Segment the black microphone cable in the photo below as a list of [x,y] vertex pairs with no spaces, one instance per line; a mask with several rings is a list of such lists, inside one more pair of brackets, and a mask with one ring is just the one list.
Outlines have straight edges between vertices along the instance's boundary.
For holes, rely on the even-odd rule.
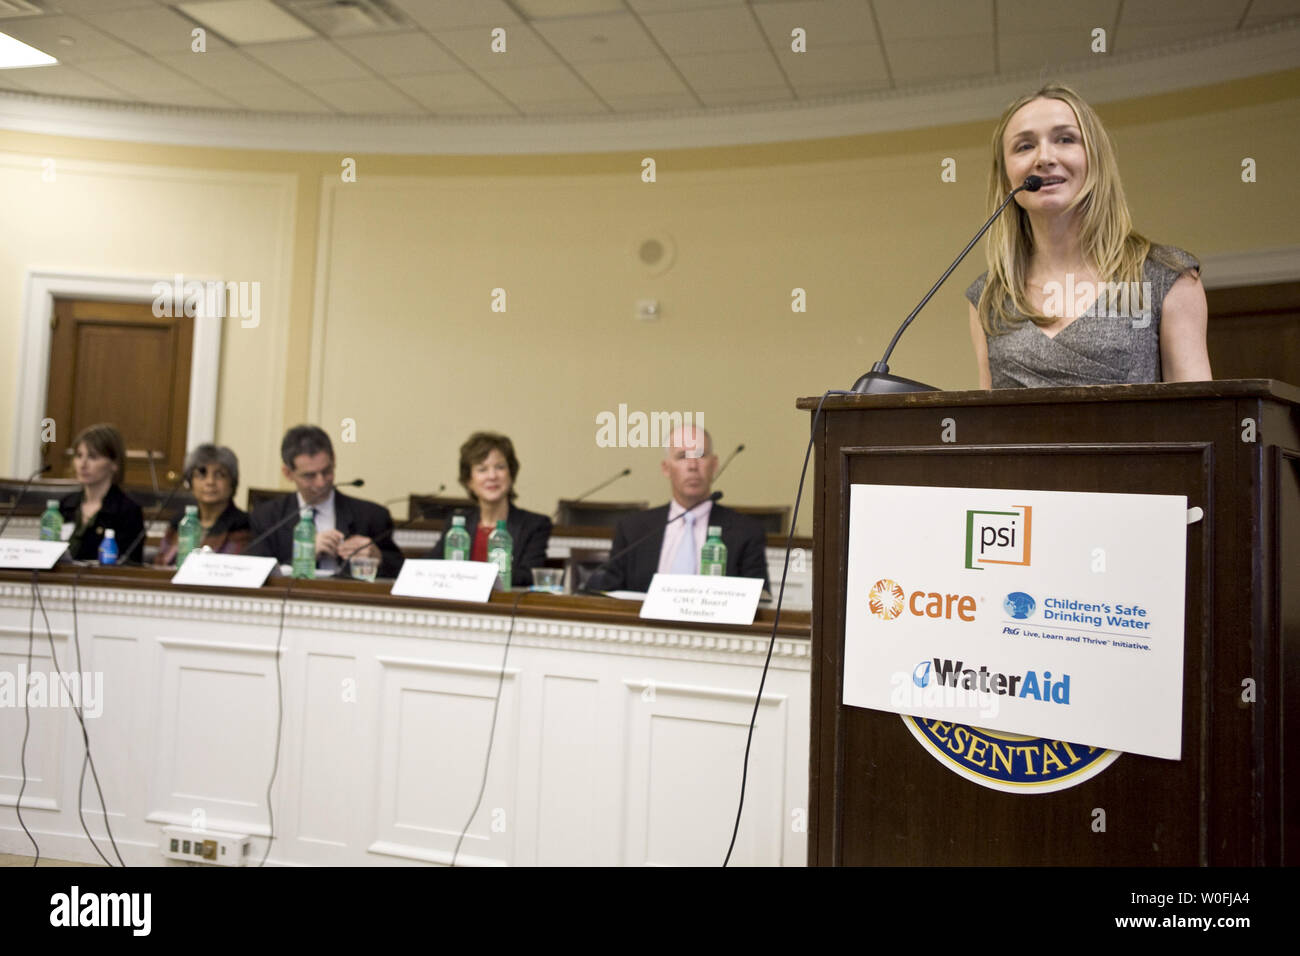
[[[81,785],[84,786],[85,765],[89,764],[98,793],[108,838],[120,865],[126,867],[111,831],[111,826],[102,791],[90,748],[88,732],[84,717],[84,710],[68,686],[58,660],[49,619],[41,598],[38,583],[38,572],[34,571],[32,585],[35,600],[39,606],[47,633],[53,670],[58,675],[60,684],[67,693],[72,704],[74,713],[82,730],[84,750]],[[108,866],[112,865],[100,850],[89,832],[84,819],[83,805],[79,789],[78,813],[84,830],[93,847]],[[79,683],[83,674],[78,641],[77,651]]]
[[27,771],[25,763],[26,750],[30,732],[30,715],[28,697],[28,687],[32,671],[32,659],[34,640],[34,624],[36,605],[33,596],[29,619],[29,638],[27,648],[26,671],[22,688],[24,719],[24,733],[20,751],[21,782],[15,805],[16,814],[20,826],[35,849],[34,867],[39,866],[40,854],[39,845],[24,822],[21,811],[21,803],[27,781]]
[[785,550],[783,568],[769,644],[749,726],[743,764],[739,803],[730,843],[723,864],[724,869],[728,864],[734,849],[742,816],[747,780],[748,766],[754,731],[776,638],[789,566],[791,548],[808,465],[816,435],[816,428],[825,400],[831,395],[851,395],[856,393],[845,390],[828,390],[822,394],[812,420],[810,434],[799,482]]
[[276,736],[271,776],[267,786],[268,825],[269,829],[265,851],[257,867],[264,867],[274,839],[274,818],[272,798],[272,791],[277,774],[280,756],[283,721],[283,694],[281,664],[281,651],[287,605],[296,578],[290,577],[286,586],[281,608],[275,653],[275,661],[277,696]]
[[37,477],[50,470],[52,465],[46,464],[39,469],[35,471],[27,478],[4,517],[4,521],[0,523],[0,537],[2,537],[9,523],[17,509],[21,506],[22,500],[28,490]]
[[[95,851],[108,866],[112,866],[111,862],[104,855],[89,831],[84,816],[84,782],[87,768],[90,764],[90,751],[88,739],[85,739],[85,748],[78,789],[78,814],[82,827]],[[79,640],[79,630],[77,600],[77,589],[82,570],[79,566],[75,573],[71,593],[74,647],[76,654],[78,673],[84,673]],[[108,815],[97,775],[92,769],[92,775],[99,795],[101,808],[107,826]],[[116,854],[117,849],[114,841],[113,846]]]
[[457,839],[449,866],[455,867],[462,843],[480,808],[486,789],[500,701],[510,646],[520,600],[528,591],[524,589],[519,591],[513,601],[507,636],[503,652],[492,715],[481,783],[474,807],[469,816]]

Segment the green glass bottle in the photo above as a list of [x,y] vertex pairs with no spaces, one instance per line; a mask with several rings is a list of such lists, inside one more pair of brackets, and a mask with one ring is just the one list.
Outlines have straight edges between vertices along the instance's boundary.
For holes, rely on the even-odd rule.
[[458,515],[452,517],[452,525],[445,535],[444,544],[444,559],[462,561],[469,559],[471,544],[469,535],[465,528],[465,516]]
[[316,536],[316,529],[311,508],[303,508],[300,512],[300,520],[295,528],[293,538],[292,578],[311,579],[315,578],[316,562],[315,544]]
[[727,563],[727,549],[721,538],[721,526],[709,526],[706,541],[701,550],[699,574],[709,576],[725,576]]
[[506,528],[506,520],[498,520],[495,528],[489,536],[487,545],[488,557],[489,562],[496,564],[498,568],[497,586],[499,590],[507,591],[511,590],[513,544],[511,536]]
[[202,532],[198,516],[198,505],[187,505],[183,517],[178,526],[178,549],[176,559],[176,567],[181,567],[190,553],[200,547]]
[[43,541],[60,541],[61,533],[63,523],[58,501],[54,499],[48,499],[46,508],[41,517],[39,538]]

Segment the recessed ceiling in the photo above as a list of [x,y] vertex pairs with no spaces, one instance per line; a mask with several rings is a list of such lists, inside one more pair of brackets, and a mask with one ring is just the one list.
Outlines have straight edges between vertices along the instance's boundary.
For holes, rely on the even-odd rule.
[[[1300,15],[1298,0],[659,0],[29,0],[0,5],[0,30],[58,58],[58,65],[0,72],[0,89],[48,97],[209,110],[376,118],[632,116],[736,106],[784,106],[871,94],[898,93],[1096,64],[1100,59],[1163,49],[1198,38],[1235,36]],[[26,6],[41,12],[9,16],[1,11]],[[196,28],[204,30],[204,52],[194,52]],[[1099,30],[1104,31],[1105,53],[1094,52]],[[801,36],[807,52],[791,49]]]

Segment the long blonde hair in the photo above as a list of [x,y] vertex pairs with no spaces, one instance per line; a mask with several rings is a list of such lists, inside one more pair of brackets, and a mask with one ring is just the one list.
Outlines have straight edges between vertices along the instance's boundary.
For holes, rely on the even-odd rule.
[[[1006,171],[1003,137],[1013,115],[1025,105],[1039,98],[1057,99],[1071,106],[1078,123],[1087,160],[1085,181],[1069,208],[1078,210],[1081,249],[1102,282],[1132,282],[1141,280],[1144,261],[1153,248],[1149,240],[1134,231],[1119,175],[1114,146],[1094,110],[1073,90],[1067,86],[1050,84],[1013,102],[1005,110],[993,134],[987,210],[991,214],[1013,190]],[[1035,311],[1025,290],[1028,264],[1034,245],[1027,212],[1015,203],[992,226],[987,245],[988,274],[976,311],[986,334],[997,335],[1012,331],[1028,319],[1042,326],[1057,321]]]

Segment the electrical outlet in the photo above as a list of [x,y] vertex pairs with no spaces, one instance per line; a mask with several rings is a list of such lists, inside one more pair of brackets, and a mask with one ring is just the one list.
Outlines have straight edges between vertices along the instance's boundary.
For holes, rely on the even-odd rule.
[[193,863],[226,866],[242,866],[247,864],[251,848],[251,839],[249,835],[176,826],[163,827],[162,855],[166,858]]

